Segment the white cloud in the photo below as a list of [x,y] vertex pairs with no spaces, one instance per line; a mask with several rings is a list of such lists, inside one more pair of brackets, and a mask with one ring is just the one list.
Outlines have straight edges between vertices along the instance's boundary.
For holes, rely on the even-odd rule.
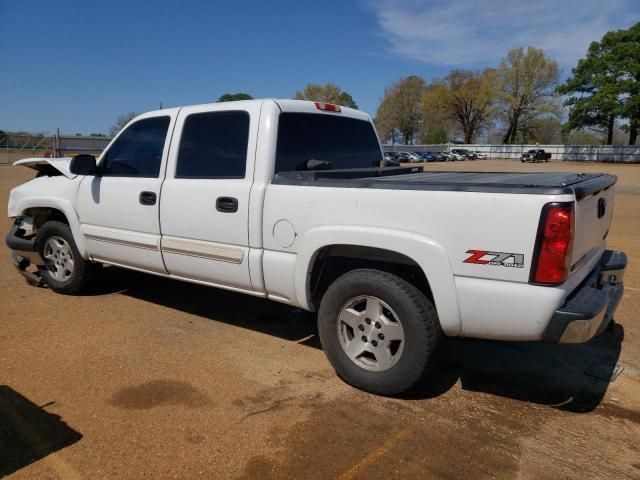
[[468,67],[497,64],[510,48],[521,46],[533,46],[541,48],[564,68],[570,68],[584,55],[591,41],[600,39],[603,34],[612,29],[626,28],[640,19],[634,8],[635,0],[415,0],[371,0],[368,4],[376,16],[383,36],[388,40],[390,53],[430,64]]

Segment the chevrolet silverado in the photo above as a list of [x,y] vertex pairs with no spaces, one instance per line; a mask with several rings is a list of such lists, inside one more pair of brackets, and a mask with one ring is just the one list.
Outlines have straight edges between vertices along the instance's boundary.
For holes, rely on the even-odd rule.
[[348,383],[376,394],[393,395],[413,387],[427,375],[443,335],[514,341],[585,342],[608,327],[622,294],[626,254],[605,249],[613,210],[615,176],[603,174],[559,173],[469,173],[425,172],[415,167],[381,167],[383,156],[371,118],[363,112],[330,104],[289,100],[255,100],[190,106],[153,111],[134,118],[111,142],[98,159],[84,154],[71,158],[27,159],[15,162],[39,171],[36,178],[11,190],[7,212],[14,222],[6,240],[17,268],[32,283],[63,294],[80,294],[103,263],[262,297],[318,313],[319,334],[325,353],[339,375]]

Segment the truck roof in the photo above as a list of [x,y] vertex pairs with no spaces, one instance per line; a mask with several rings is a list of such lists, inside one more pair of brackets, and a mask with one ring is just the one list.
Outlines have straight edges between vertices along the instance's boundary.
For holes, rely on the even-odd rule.
[[271,101],[277,104],[282,112],[315,113],[319,113],[359,119],[366,121],[371,121],[370,116],[365,112],[340,105],[340,112],[333,112],[321,110],[317,107],[314,101],[286,99],[265,98],[261,99],[243,100],[227,102],[214,102],[191,105],[186,105],[165,109],[148,111],[140,115],[144,117],[170,114],[176,112],[185,107],[204,107],[219,103],[224,103],[228,104],[230,108],[241,108],[246,105]]

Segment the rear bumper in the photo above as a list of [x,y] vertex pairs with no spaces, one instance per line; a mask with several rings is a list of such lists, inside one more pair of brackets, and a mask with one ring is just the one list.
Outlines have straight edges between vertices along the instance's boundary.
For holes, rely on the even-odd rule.
[[624,289],[623,282],[624,272],[627,265],[626,253],[607,250],[603,255],[599,263],[580,286],[570,295],[564,305],[555,311],[543,335],[543,340],[555,343],[581,343],[589,340],[603,331],[609,324],[622,297]]

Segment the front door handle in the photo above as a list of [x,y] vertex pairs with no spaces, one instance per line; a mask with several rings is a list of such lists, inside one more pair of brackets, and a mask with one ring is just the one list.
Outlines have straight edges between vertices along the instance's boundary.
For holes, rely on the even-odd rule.
[[229,197],[218,197],[216,201],[216,210],[223,213],[232,213],[237,212],[238,208],[238,202],[237,198]]
[[146,191],[142,191],[139,196],[139,200],[140,204],[145,205],[155,205],[157,200],[157,196],[155,192]]

